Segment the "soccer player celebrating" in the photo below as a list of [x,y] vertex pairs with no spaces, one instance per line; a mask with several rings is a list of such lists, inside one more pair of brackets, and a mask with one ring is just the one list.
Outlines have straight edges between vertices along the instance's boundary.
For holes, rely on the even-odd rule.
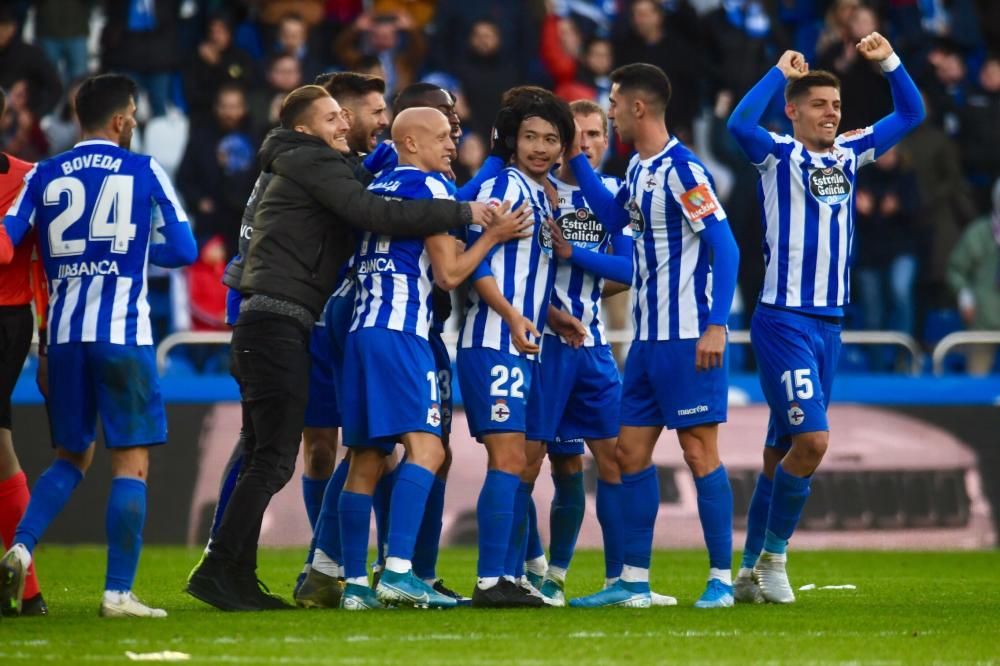
[[[453,238],[444,233],[424,238],[392,237],[367,233],[360,240],[355,262],[358,278],[354,316],[346,342],[343,383],[355,389],[344,393],[344,442],[352,451],[349,473],[340,500],[341,538],[347,582],[341,606],[352,611],[379,608],[380,603],[452,608],[457,600],[436,590],[412,573],[412,556],[428,495],[445,455],[441,437],[442,413],[436,366],[428,339],[432,319],[431,282],[450,290],[466,279],[496,244],[531,235],[530,209],[526,207],[516,215],[506,216],[506,223],[492,225],[462,254]],[[369,191],[398,199],[452,198],[452,185],[441,175],[449,170],[454,147],[447,118],[434,108],[415,108],[401,112],[393,126],[393,137],[399,156],[399,165],[373,182]],[[386,566],[374,594],[367,584],[366,565],[372,497],[385,455],[393,450],[397,441],[402,441],[408,455],[398,471],[391,498]]]
[[[539,329],[544,323],[555,274],[548,223],[553,214],[544,186],[549,172],[573,136],[573,119],[567,104],[545,91],[509,96],[510,104],[501,110],[502,133],[514,151],[513,164],[483,186],[479,198],[496,206],[506,201],[517,207],[526,201],[534,211],[535,232],[531,238],[515,239],[493,249],[481,268],[475,273],[470,305],[460,336],[458,371],[471,433],[486,446],[489,459],[488,470],[477,506],[479,541],[478,580],[472,599],[473,607],[544,606],[541,595],[536,596],[514,583],[517,565],[523,566],[522,541],[512,540],[513,525],[526,521],[530,484],[521,482],[527,461],[527,439],[539,447],[542,402],[537,360]],[[473,242],[481,232],[472,226],[468,235]]]
[[[49,282],[49,395],[56,460],[39,478],[11,548],[0,562],[0,607],[20,609],[25,579],[35,546],[81,480],[93,458],[96,417],[101,416],[113,474],[107,512],[108,557],[105,590],[100,607],[101,616],[165,617],[165,611],[146,606],[131,593],[141,549],[149,462],[148,447],[166,442],[166,419],[156,371],[146,291],[147,262],[170,268],[192,264],[198,252],[187,219],[162,168],[152,158],[128,152],[135,121],[136,84],[125,76],[110,74],[90,78],[80,86],[75,107],[85,138],[72,149],[38,164],[25,178],[25,187],[3,221],[15,245],[33,228],[37,229],[40,253]],[[164,219],[161,243],[153,242],[153,207],[158,208]]]
[[[887,40],[876,32],[858,42],[857,51],[869,61],[878,63],[888,78],[896,110],[873,126],[837,135],[841,114],[839,81],[831,72],[810,71],[803,55],[789,50],[736,107],[727,125],[761,175],[759,190],[765,227],[765,282],[751,324],[751,338],[759,369],[761,385],[770,408],[770,421],[765,445],[763,474],[759,475],[749,510],[746,546],[735,586],[736,600],[792,603],[795,597],[786,574],[786,548],[810,492],[810,480],[828,448],[829,428],[826,413],[840,349],[840,320],[849,298],[849,265],[854,232],[854,204],[856,171],[881,155],[921,122],[925,114],[919,92]],[[793,124],[794,137],[770,133],[758,124],[770,100],[784,86],[785,112]]]
[[653,449],[663,426],[676,430],[685,459],[695,478],[699,512],[710,561],[709,581],[696,607],[732,606],[731,570],[732,492],[717,446],[718,424],[726,420],[728,387],[725,328],[736,283],[738,251],[709,172],[691,151],[669,134],[663,117],[671,95],[670,82],[660,68],[642,63],[624,66],[613,72],[610,116],[623,140],[634,144],[638,152],[629,165],[625,185],[613,199],[595,175],[585,156],[577,156],[570,162],[585,195],[602,224],[615,231],[630,223],[635,237],[633,309],[636,338],[629,351],[624,374],[618,453],[622,476],[621,501],[625,531],[624,564],[620,581],[600,592],[571,602],[573,606],[589,607],[615,605],[639,607],[651,606],[649,575],[653,531],[660,501],[658,478],[652,460]]

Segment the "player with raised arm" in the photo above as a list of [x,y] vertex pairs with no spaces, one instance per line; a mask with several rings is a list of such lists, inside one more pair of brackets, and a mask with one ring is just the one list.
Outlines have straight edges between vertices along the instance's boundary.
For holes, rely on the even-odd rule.
[[[150,446],[166,443],[166,419],[156,371],[146,283],[147,264],[178,268],[193,262],[198,251],[186,216],[163,169],[152,158],[128,152],[135,121],[136,83],[122,75],[108,74],[90,78],[82,84],[76,98],[76,111],[84,136],[71,150],[39,163],[25,177],[25,187],[3,221],[15,246],[34,228],[49,284],[49,395],[56,460],[39,478],[12,545],[0,562],[0,606],[20,610],[25,575],[35,548],[50,523],[61,511],[93,460],[97,414],[101,417],[106,445],[111,449],[112,480],[107,512],[108,563],[100,614],[106,617],[165,617],[167,612],[144,605],[132,593],[142,542]],[[154,207],[163,215],[162,242],[155,242],[153,224]]]
[[[829,72],[810,71],[803,54],[788,50],[733,111],[727,126],[760,174],[759,194],[765,227],[764,256],[766,267],[764,284],[751,323],[751,341],[757,359],[761,385],[770,408],[770,421],[765,443],[764,464],[749,506],[746,545],[735,587],[737,601],[790,603],[796,600],[786,574],[786,549],[810,492],[810,480],[827,450],[829,439],[827,412],[840,346],[840,321],[849,298],[849,267],[854,235],[855,179],[859,168],[874,161],[924,120],[921,95],[887,40],[876,32],[859,41],[856,49],[865,59],[879,64],[889,81],[895,110],[873,126],[837,134],[842,110],[838,78]],[[793,126],[793,137],[770,133],[758,124],[769,102],[784,87],[785,111]]]
[[[486,446],[489,460],[487,473],[478,501],[479,548],[478,579],[471,604],[481,607],[543,606],[543,599],[515,583],[516,570],[523,567],[523,540],[512,539],[515,525],[526,521],[530,484],[521,480],[526,468],[528,440],[540,451],[541,385],[537,362],[539,329],[544,324],[555,274],[548,221],[553,215],[545,187],[548,173],[574,135],[572,115],[566,103],[543,90],[505,96],[508,101],[498,116],[498,125],[514,153],[512,165],[482,186],[479,199],[497,206],[506,201],[518,207],[526,201],[533,209],[535,225],[533,237],[513,240],[494,248],[474,276],[469,308],[459,337],[458,372],[471,434]],[[473,242],[482,231],[471,227],[468,238]]]
[[621,579],[605,590],[571,602],[572,606],[593,607],[613,605],[643,607],[651,605],[649,571],[654,526],[660,502],[659,483],[651,455],[663,427],[676,429],[684,457],[696,480],[699,513],[710,562],[709,582],[695,606],[704,608],[731,606],[732,491],[718,452],[718,424],[726,420],[728,387],[726,347],[726,324],[735,288],[739,253],[708,170],[689,149],[669,134],[663,116],[671,96],[670,82],[660,68],[639,62],[613,71],[610,117],[623,140],[634,144],[638,153],[630,161],[625,184],[616,196],[609,195],[584,156],[573,157],[570,165],[599,220],[613,232],[631,224],[634,236],[633,308],[635,335],[625,366],[618,454],[622,477],[621,498],[625,528],[624,564]]
[[[352,451],[350,467],[340,502],[341,539],[347,583],[341,607],[351,610],[377,609],[382,603],[445,608],[454,606],[457,600],[438,591],[413,574],[413,553],[426,502],[446,453],[441,440],[442,413],[436,366],[428,339],[432,320],[431,281],[448,290],[467,278],[496,244],[531,235],[530,207],[525,206],[516,216],[506,216],[506,223],[492,225],[462,253],[453,238],[445,233],[422,238],[392,237],[368,233],[361,237],[356,255],[357,293],[353,319],[346,343],[343,384],[352,388],[344,393],[344,442]],[[369,191],[397,199],[453,198],[453,187],[442,174],[449,170],[454,147],[447,118],[434,108],[414,108],[401,112],[393,124],[393,137],[399,156],[399,165],[373,182]],[[386,456],[399,440],[406,449],[406,460],[399,468],[390,503],[386,567],[373,595],[366,573],[372,495]]]

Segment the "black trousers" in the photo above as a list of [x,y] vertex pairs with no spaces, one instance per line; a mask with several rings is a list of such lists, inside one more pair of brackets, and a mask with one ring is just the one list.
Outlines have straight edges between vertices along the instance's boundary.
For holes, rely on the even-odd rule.
[[0,428],[12,429],[12,415],[11,396],[29,351],[34,329],[34,318],[29,304],[21,306],[0,306]]
[[242,316],[235,328],[231,345],[231,371],[240,386],[243,424],[241,440],[245,452],[242,470],[210,547],[210,556],[242,568],[256,568],[256,551],[264,513],[273,495],[286,485],[293,475],[304,422],[307,401],[310,363],[309,350],[309,332],[291,318],[263,313]]

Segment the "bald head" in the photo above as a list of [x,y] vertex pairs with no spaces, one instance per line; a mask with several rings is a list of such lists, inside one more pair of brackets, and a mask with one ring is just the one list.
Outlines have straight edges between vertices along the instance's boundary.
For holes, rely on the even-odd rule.
[[451,138],[451,126],[447,117],[437,109],[425,107],[416,107],[402,110],[394,120],[391,131],[401,164],[409,164],[423,171],[449,172],[455,146]]

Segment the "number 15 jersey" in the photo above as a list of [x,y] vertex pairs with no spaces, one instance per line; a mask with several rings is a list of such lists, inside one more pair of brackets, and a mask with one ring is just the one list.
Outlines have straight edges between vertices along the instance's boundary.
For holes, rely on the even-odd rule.
[[127,345],[153,345],[147,297],[147,273],[148,253],[155,211],[159,211],[166,226],[188,220],[162,167],[150,156],[137,155],[105,139],[79,142],[73,149],[39,163],[25,177],[25,186],[7,214],[37,229],[40,251],[49,285],[49,343],[98,342]]

